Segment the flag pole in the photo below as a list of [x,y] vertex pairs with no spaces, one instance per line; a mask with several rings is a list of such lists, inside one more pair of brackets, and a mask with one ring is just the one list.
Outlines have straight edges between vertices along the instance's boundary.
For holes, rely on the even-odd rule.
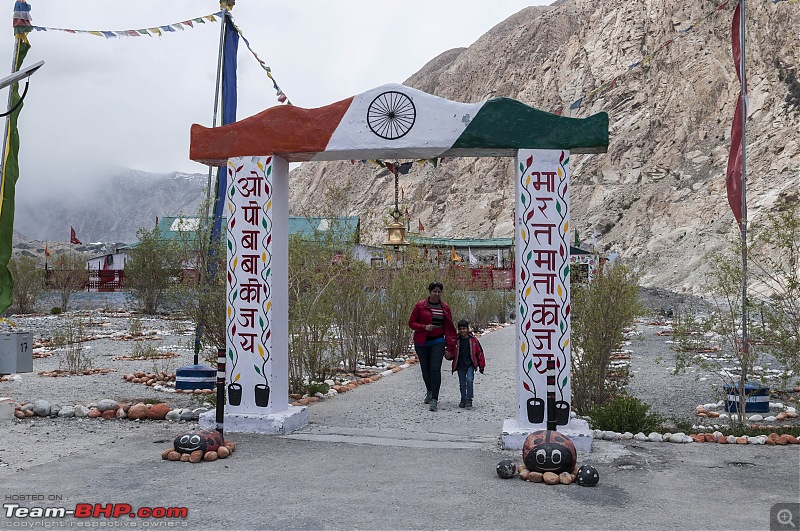
[[[217,126],[219,102],[221,83],[225,30],[227,7],[223,2],[220,5],[222,13],[220,28],[216,77],[212,122],[212,128]],[[213,166],[209,166],[207,180],[207,190],[205,208],[205,214],[201,222],[202,229],[199,237],[205,237],[205,230],[207,229],[209,214]],[[202,327],[199,323],[196,327],[196,334],[194,344],[194,357],[193,361],[194,365],[198,365],[202,331]],[[199,281],[201,285],[207,281],[208,271],[203,269],[207,269],[209,264],[206,262],[206,267],[202,268],[199,272],[200,277]],[[211,247],[208,251],[209,258],[211,255]]]
[[747,260],[747,216],[746,193],[746,136],[747,104],[747,85],[745,69],[745,0],[740,0],[740,48],[741,96],[742,100],[741,113],[742,130],[741,135],[741,150],[742,184],[741,194],[742,210],[741,227],[742,279],[742,346],[745,360],[749,365],[749,344],[747,298],[747,281],[748,277]]

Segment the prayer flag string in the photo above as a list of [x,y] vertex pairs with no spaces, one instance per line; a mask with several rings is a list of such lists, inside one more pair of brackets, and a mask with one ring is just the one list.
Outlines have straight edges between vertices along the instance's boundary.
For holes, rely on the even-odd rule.
[[[162,36],[167,33],[171,33],[177,30],[183,31],[188,28],[192,29],[196,25],[208,22],[216,22],[223,17],[222,11],[215,12],[207,15],[169,24],[139,29],[117,30],[85,30],[39,26],[30,26],[30,18],[25,9],[26,5],[24,2],[17,2],[14,14],[15,33],[19,27],[20,32],[27,22],[28,30],[32,29],[38,31],[59,31],[74,34],[88,34],[109,39],[114,38],[152,36]],[[251,53],[272,82],[278,102],[291,105],[291,102],[277,83],[270,68],[258,55],[253,49],[241,30],[236,24],[230,11],[227,12],[231,22]]]
[[277,100],[281,103],[285,103],[292,106],[291,102],[279,86],[272,74],[271,69],[257,54],[253,49],[241,30],[238,26],[229,11],[228,13],[231,22],[241,38],[245,43],[247,48],[265,72],[268,78],[272,81],[276,94]]
[[222,11],[210,14],[204,16],[164,25],[160,25],[148,28],[121,30],[82,30],[66,28],[61,28],[41,26],[31,26],[35,31],[60,31],[73,34],[87,34],[107,38],[137,37],[144,36],[161,36],[165,33],[175,32],[177,30],[183,31],[187,28],[194,28],[196,24],[204,24],[207,22],[216,22],[218,17],[222,17]]

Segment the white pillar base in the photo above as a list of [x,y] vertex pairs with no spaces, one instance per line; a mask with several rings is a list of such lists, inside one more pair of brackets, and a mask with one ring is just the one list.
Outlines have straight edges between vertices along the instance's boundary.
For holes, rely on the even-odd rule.
[[[535,426],[519,426],[517,419],[509,418],[504,421],[503,430],[501,437],[503,449],[512,450],[521,450],[525,440],[530,433],[541,430],[547,429],[545,423]],[[567,437],[572,441],[578,453],[590,453],[593,438],[592,431],[589,427],[588,422],[581,419],[574,418],[565,426],[558,426],[558,432]]]
[[[262,415],[254,414],[238,414],[226,413],[224,417],[224,433],[258,433],[276,435],[286,435],[298,430],[307,425],[309,420],[308,408],[304,406],[290,406],[285,410],[280,412]],[[199,421],[201,428],[216,429],[216,412],[212,410],[200,415]]]

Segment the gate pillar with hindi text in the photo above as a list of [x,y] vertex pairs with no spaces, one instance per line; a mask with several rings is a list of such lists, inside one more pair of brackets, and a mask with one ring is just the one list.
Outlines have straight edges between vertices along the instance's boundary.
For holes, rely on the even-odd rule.
[[[226,404],[224,421],[225,431],[282,434],[290,433],[309,423],[307,407],[289,406],[288,398],[288,162],[278,156],[246,156],[229,159],[226,164],[227,188],[225,197],[227,258],[226,343]],[[200,416],[201,427],[210,428],[215,427],[215,412],[211,411]]]
[[502,445],[508,449],[521,449],[525,439],[531,432],[547,429],[548,421],[554,422],[559,432],[571,438],[578,451],[591,452],[592,437],[587,421],[571,418],[571,322],[569,233],[570,215],[569,150],[533,150],[523,149],[518,152],[515,165],[515,187],[516,325],[516,417],[503,422]]

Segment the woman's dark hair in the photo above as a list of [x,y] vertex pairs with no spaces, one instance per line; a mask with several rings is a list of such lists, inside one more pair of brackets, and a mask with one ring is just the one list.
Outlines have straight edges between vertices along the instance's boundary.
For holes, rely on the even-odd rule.
[[443,284],[437,281],[436,281],[429,283],[428,290],[429,292],[435,290],[433,289],[438,288],[443,291]]

